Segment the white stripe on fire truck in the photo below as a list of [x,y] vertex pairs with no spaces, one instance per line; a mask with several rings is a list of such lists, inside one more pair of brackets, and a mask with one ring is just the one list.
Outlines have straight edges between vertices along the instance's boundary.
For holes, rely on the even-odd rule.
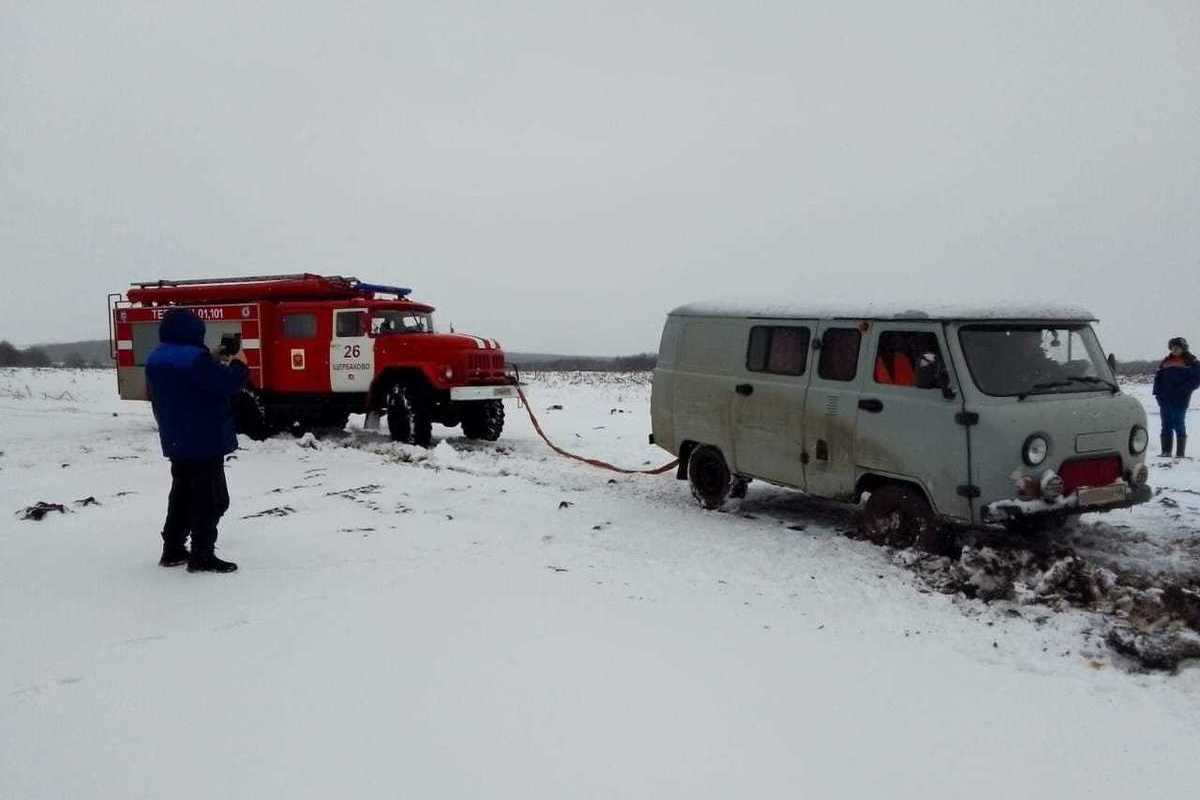
[[117,346],[118,350],[133,350],[133,340],[117,340]]

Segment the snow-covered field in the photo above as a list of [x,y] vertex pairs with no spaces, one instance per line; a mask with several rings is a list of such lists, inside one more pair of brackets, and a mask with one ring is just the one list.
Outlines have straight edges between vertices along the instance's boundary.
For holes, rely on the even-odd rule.
[[[1175,675],[1137,672],[1104,643],[1105,616],[1090,610],[984,601],[936,592],[894,552],[840,535],[850,518],[790,492],[754,484],[747,499],[726,513],[704,513],[672,477],[617,476],[562,459],[545,449],[516,405],[501,443],[474,445],[443,429],[439,446],[426,452],[359,430],[331,439],[247,441],[227,467],[233,505],[222,526],[220,553],[242,565],[233,576],[197,575],[156,566],[168,475],[147,405],[119,401],[109,372],[0,370],[0,653],[0,798],[413,797],[1179,797],[1200,785],[1200,668],[1186,666]],[[648,444],[648,375],[535,375],[527,392],[548,433],[565,447],[628,466],[659,466],[668,456]],[[1148,506],[1085,520],[1061,536],[1095,562],[1148,575],[1196,575],[1200,473],[1196,462],[1169,462],[1152,473],[1162,493]],[[16,513],[37,501],[64,503],[69,511],[27,522]]]

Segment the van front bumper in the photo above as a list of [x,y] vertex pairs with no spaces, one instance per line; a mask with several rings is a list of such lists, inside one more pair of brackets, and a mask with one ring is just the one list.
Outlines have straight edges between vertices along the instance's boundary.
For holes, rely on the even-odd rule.
[[1085,513],[1102,512],[1131,507],[1147,502],[1153,497],[1153,491],[1148,485],[1132,486],[1123,482],[1095,489],[1083,489],[1069,496],[1052,501],[1041,499],[1028,500],[1013,498],[998,500],[984,506],[981,510],[981,521],[985,523],[998,523],[1040,515],[1076,515]]

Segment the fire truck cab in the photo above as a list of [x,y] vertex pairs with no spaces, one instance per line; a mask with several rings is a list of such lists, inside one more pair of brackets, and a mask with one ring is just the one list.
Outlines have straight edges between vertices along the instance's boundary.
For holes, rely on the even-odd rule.
[[432,423],[459,426],[469,439],[497,440],[504,424],[503,398],[516,398],[515,381],[506,368],[504,352],[496,341],[476,336],[434,331],[433,307],[409,299],[410,289],[366,283],[347,276],[289,275],[135,283],[124,295],[109,294],[110,344],[117,367],[118,392],[123,399],[149,400],[143,364],[158,343],[158,323],[170,307],[190,307],[206,324],[206,345],[215,349],[224,335],[238,335],[250,369],[250,386],[234,402],[238,431],[259,440],[282,430],[343,429],[351,413],[386,415],[392,439],[425,447],[431,443]]

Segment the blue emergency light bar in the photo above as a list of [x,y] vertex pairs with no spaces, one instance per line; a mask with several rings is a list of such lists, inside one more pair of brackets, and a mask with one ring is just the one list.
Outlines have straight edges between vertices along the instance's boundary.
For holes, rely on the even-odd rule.
[[408,288],[395,287],[359,282],[354,287],[365,294],[383,293],[384,294],[395,294],[399,298],[405,298],[413,292]]

